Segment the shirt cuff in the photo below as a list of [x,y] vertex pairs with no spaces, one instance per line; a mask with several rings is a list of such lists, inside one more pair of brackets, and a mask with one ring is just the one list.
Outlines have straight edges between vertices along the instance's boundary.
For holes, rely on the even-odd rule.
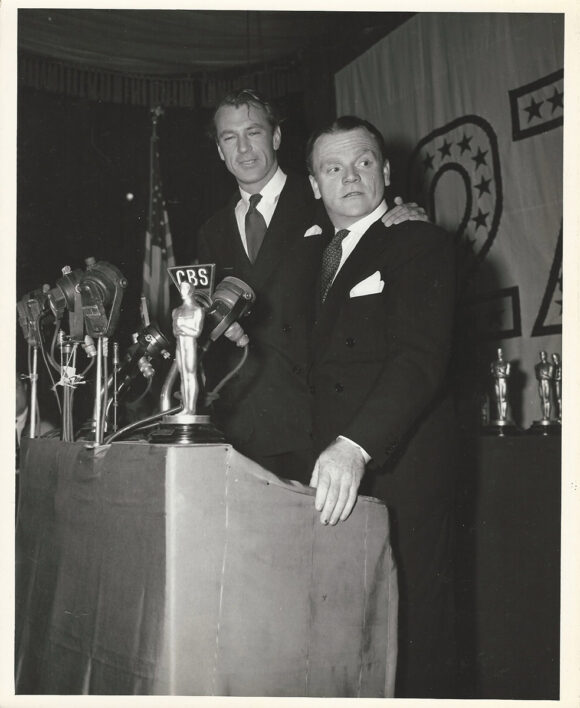
[[366,464],[370,461],[371,457],[366,451],[366,450],[352,440],[344,436],[340,435],[339,434],[338,439],[340,439],[345,440],[349,442],[353,445],[359,448],[363,456],[365,464]]

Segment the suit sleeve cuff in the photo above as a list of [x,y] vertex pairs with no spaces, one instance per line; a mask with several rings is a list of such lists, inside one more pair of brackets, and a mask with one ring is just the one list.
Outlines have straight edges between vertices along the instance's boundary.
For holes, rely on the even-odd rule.
[[339,434],[338,439],[346,440],[347,441],[353,445],[359,448],[363,456],[365,464],[369,462],[371,458],[371,456],[367,453],[365,449],[349,438],[346,437]]

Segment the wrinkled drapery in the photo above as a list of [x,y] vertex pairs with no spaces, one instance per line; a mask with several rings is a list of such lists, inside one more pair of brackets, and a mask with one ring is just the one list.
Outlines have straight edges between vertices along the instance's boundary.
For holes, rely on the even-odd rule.
[[129,74],[75,65],[21,52],[18,64],[18,74],[21,85],[65,95],[97,101],[143,106],[160,105],[187,108],[211,108],[226,94],[235,88],[246,85],[254,87],[265,95],[277,98],[302,89],[302,71],[294,66],[273,66],[263,71],[244,73],[239,76],[213,76],[208,74],[192,76],[168,77],[153,75]]
[[335,527],[322,527],[313,503],[313,490],[275,477],[226,446],[171,447],[119,442],[96,453],[81,444],[39,439],[29,441],[22,457],[19,517],[17,526],[16,687],[17,693],[308,696],[392,696],[396,655],[397,579],[389,542],[387,509],[375,499],[360,498],[350,520]]

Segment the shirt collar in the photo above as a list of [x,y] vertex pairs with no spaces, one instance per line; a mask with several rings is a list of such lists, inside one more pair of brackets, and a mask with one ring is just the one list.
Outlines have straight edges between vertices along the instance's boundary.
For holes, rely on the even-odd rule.
[[[386,213],[387,209],[386,201],[383,199],[379,205],[369,214],[353,223],[348,228],[349,233],[363,234],[376,221],[377,221]],[[340,229],[335,229],[335,233]]]
[[[287,176],[286,175],[279,166],[277,170],[269,181],[260,191],[263,200],[270,202],[276,200],[279,196],[285,184]],[[243,201],[248,205],[251,194],[239,187],[239,190]]]

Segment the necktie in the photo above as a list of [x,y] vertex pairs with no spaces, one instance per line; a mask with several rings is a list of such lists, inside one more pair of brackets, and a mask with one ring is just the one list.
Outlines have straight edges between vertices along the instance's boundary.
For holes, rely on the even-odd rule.
[[334,277],[338,269],[342,254],[342,242],[349,232],[346,228],[337,232],[325,249],[322,257],[320,293],[322,302],[324,302],[330,289]]
[[265,220],[262,214],[257,210],[257,206],[262,197],[260,193],[251,195],[249,200],[250,205],[245,217],[246,240],[249,260],[254,263],[256,259],[264,238],[267,228]]

